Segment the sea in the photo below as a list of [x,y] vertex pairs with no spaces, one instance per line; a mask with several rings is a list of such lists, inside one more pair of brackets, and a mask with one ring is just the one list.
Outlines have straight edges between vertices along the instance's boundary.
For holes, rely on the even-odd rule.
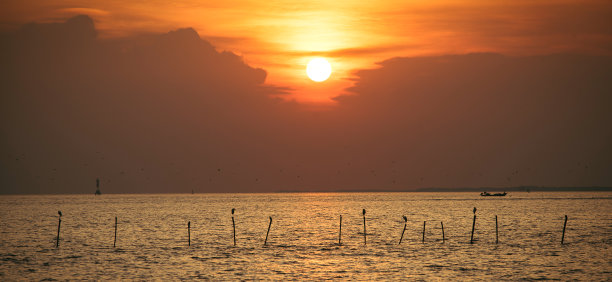
[[[356,193],[176,194],[32,195],[0,195],[0,280],[185,280],[198,279],[221,280],[534,280],[573,280],[612,281],[612,192],[510,192],[506,197],[483,197],[474,192],[440,193],[409,193]],[[62,213],[60,225],[58,210]]]

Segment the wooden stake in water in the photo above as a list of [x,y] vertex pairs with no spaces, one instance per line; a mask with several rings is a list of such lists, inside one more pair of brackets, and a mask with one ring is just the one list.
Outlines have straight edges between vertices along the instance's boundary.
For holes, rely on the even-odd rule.
[[115,227],[114,240],[113,247],[117,246],[116,245],[117,233],[117,223],[118,221],[116,216],[115,218]]
[[365,245],[367,241],[366,236],[367,238],[366,231],[366,219],[365,217],[366,211],[364,208],[362,212],[363,214],[364,230],[364,245]]
[[190,221],[188,221],[188,246],[190,246]]
[[564,238],[566,227],[567,222],[568,218],[566,214],[565,217],[565,218],[563,230],[561,244],[565,243],[564,242]]
[[340,215],[339,233],[339,241],[338,245],[341,245],[341,236],[342,232],[341,234],[342,228],[342,215]]
[[442,237],[443,241],[442,241],[444,244],[445,238],[444,229],[443,222],[441,222],[442,233]]
[[234,247],[235,245],[236,247],[236,237],[235,224],[234,215],[233,217],[235,210],[235,208],[232,208],[231,212],[232,216],[233,232]]
[[422,243],[424,243],[425,237],[425,233],[426,221],[424,221],[423,228],[422,239]]
[[495,218],[496,228],[496,244],[498,244],[498,219],[496,214]]
[[470,243],[473,244],[473,239],[475,226],[476,216],[476,208],[475,206],[473,211],[474,213],[473,222],[471,236]]
[[270,220],[268,229],[264,243],[265,246],[267,243],[268,236],[272,222],[272,217],[270,216],[269,218]]
[[405,216],[403,216],[403,218],[405,222],[405,223],[400,239],[398,245],[401,244],[405,230],[406,230],[407,221],[407,217]]
[[58,228],[56,242],[56,248],[60,247],[59,246],[60,235],[61,219],[62,214],[61,211],[58,211],[59,216],[58,221]]

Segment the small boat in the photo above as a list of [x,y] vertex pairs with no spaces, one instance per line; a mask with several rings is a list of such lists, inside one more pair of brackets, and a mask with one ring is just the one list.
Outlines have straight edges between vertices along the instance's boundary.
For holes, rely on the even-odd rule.
[[500,193],[496,193],[492,194],[487,192],[483,192],[479,194],[482,196],[506,196],[507,194],[506,192]]

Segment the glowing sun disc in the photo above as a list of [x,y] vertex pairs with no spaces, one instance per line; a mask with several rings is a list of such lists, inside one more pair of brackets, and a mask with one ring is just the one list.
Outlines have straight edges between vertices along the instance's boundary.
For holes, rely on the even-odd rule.
[[330,77],[332,71],[331,66],[329,62],[323,58],[315,58],[310,60],[307,66],[306,73],[310,79],[316,82],[320,82],[324,81]]

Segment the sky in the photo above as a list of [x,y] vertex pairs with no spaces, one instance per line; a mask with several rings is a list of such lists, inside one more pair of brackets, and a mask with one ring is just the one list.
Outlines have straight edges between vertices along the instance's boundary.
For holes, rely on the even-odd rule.
[[[425,187],[612,186],[612,115],[610,111],[612,87],[612,5],[607,1],[384,1],[358,3],[342,1],[7,1],[0,3],[0,88],[1,94],[0,193],[89,193],[95,191],[95,178],[100,178],[103,193],[327,191],[367,190],[407,190]],[[329,80],[315,83],[306,76],[306,64],[314,57],[326,58],[333,68]]]

